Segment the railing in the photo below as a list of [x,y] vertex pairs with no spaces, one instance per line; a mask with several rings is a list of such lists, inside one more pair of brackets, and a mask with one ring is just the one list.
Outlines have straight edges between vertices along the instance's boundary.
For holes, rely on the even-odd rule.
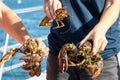
[[[3,51],[4,50],[3,52],[3,56],[6,54],[7,50],[8,43],[9,35],[7,33],[6,37],[5,44]],[[0,76],[0,80],[2,79],[2,74],[4,65],[5,64],[1,65],[0,72],[1,70]]]
[[36,11],[43,10],[43,6],[34,6],[36,7],[32,7],[21,9],[13,10],[18,14],[30,12]]

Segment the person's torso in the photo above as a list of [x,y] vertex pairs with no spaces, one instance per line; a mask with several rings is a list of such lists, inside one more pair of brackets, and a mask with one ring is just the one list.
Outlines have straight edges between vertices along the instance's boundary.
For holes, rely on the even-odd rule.
[[[50,35],[53,40],[61,47],[63,44],[72,42],[77,43],[81,41],[89,32],[98,22],[104,9],[105,4],[105,0],[61,0],[64,7],[65,5],[67,8],[68,14],[69,12],[72,16],[73,17],[69,17],[63,20],[63,21],[65,25],[63,28],[55,29],[52,28],[55,27],[57,25],[55,21],[52,23],[54,23],[52,27],[51,28],[51,33]],[[116,48],[120,48],[118,46],[118,42],[120,45],[119,41],[120,43],[120,26],[118,22],[120,21],[118,20],[108,31],[106,35],[106,36],[108,40],[108,47],[107,45],[106,50],[109,49],[113,48],[114,50],[114,47],[117,51],[118,49]],[[117,42],[114,42],[115,41]]]

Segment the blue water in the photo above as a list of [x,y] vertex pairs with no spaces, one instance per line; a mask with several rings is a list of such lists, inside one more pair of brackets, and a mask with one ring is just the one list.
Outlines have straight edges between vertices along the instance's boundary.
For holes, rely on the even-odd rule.
[[[18,14],[19,17],[21,18],[29,33],[33,38],[38,37],[40,37],[48,35],[50,30],[49,29],[51,28],[47,27],[39,27],[40,20],[41,21],[44,17],[45,15],[43,10],[38,10],[40,11],[36,11],[27,13]],[[32,7],[37,6],[43,6],[43,0],[20,0],[23,1],[19,4],[18,5],[18,0],[3,0],[4,3],[12,9],[14,10],[19,9]],[[28,72],[20,68],[19,68],[3,73],[3,75],[2,80],[25,80],[29,78],[30,76],[29,77]],[[22,56],[24,55],[20,54],[17,54],[11,59],[9,60],[11,61],[6,62],[4,66],[7,67],[5,66],[9,66],[20,62],[23,62],[18,59]],[[4,45],[6,34],[2,28],[0,26],[0,35],[3,37],[0,37],[0,47]],[[17,41],[11,37],[10,36],[8,45],[11,45],[17,43]],[[47,59],[46,57],[42,63],[42,70],[43,72],[46,68],[46,59]],[[47,46],[47,40],[44,41]],[[0,56],[2,56],[1,53]]]

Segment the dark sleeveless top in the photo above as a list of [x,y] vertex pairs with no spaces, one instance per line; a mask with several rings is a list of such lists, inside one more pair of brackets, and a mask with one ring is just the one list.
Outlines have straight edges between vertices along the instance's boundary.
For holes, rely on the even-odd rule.
[[[48,37],[48,41],[50,49],[50,53],[54,55],[58,55],[60,49],[65,43],[69,43],[74,42],[75,44],[81,41],[90,31],[98,22],[100,18],[104,8],[105,4],[105,0],[61,0],[63,5],[63,6],[67,6],[67,11],[74,17],[70,17],[63,20],[63,21],[65,25],[63,28],[55,29],[52,28],[56,26],[56,22],[54,20],[53,22],[53,26],[51,28],[51,32]],[[104,59],[112,56],[117,54],[120,50],[120,25],[119,20],[120,22],[120,16],[117,20],[108,31],[106,34],[106,37],[108,41],[108,44],[105,49],[101,54]]]

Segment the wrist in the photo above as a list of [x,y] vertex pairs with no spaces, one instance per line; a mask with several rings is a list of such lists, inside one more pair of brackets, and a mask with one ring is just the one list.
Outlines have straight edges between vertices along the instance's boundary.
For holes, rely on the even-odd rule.
[[96,26],[97,29],[103,32],[103,34],[107,34],[106,33],[110,27],[108,27],[108,25],[102,23],[98,23]]
[[26,35],[23,39],[22,38],[20,42],[24,47],[25,45],[27,40],[31,39],[31,37],[27,35],[27,37]]

